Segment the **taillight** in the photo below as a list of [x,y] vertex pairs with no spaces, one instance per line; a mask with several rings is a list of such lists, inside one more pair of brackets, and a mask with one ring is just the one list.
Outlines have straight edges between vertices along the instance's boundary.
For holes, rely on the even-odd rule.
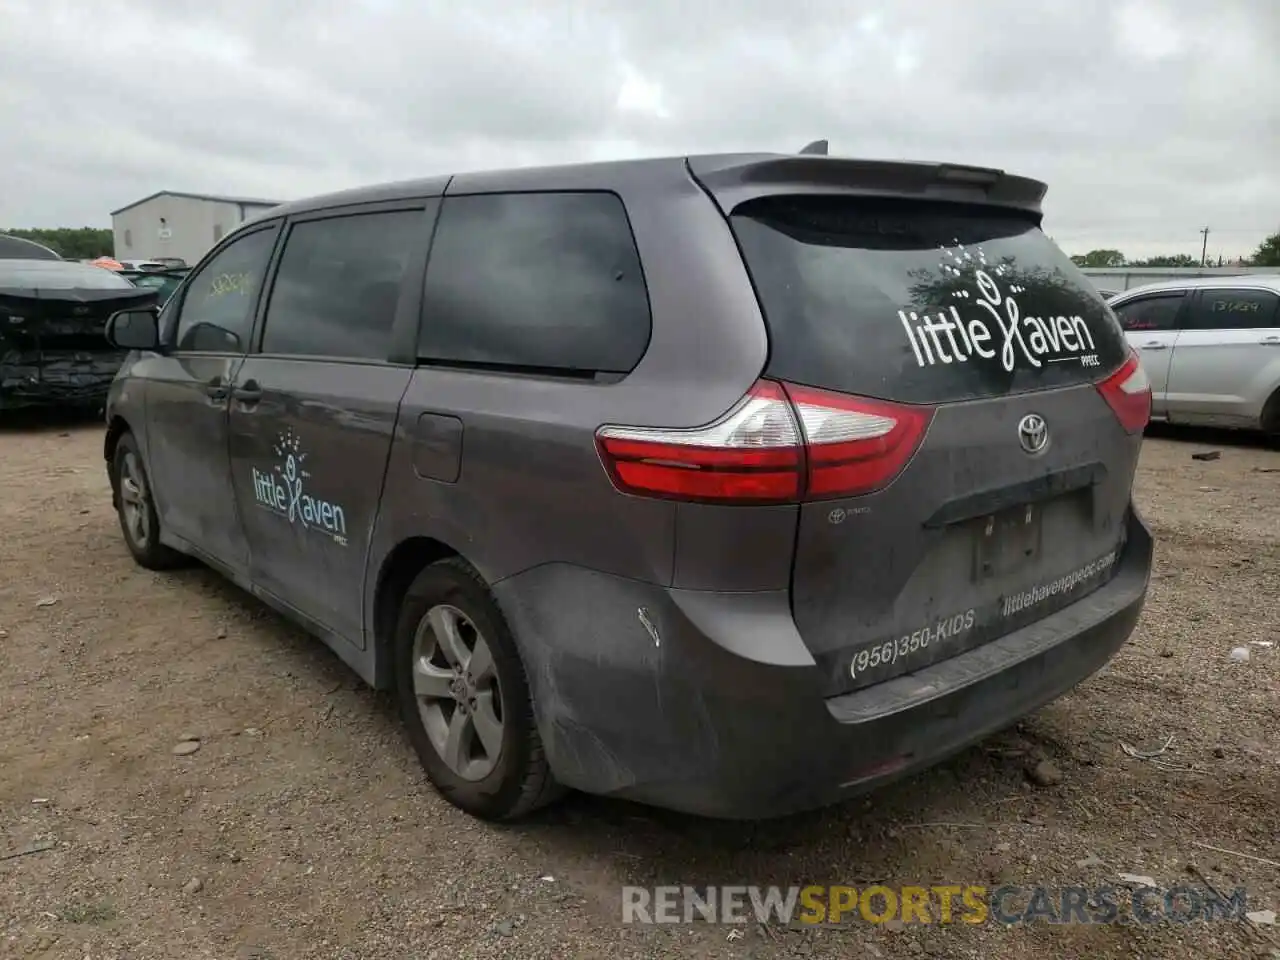
[[1111,408],[1124,429],[1132,434],[1141,432],[1149,423],[1152,398],[1151,383],[1136,353],[1131,350],[1127,360],[1116,373],[1097,384],[1098,390]]
[[916,451],[932,418],[934,408],[895,404],[847,396],[788,384],[786,388],[801,423],[806,445],[808,462],[807,495],[812,498],[843,496],[871,492],[885,486],[899,474]]
[[600,450],[616,486],[627,492],[695,500],[720,501],[785,502],[798,497],[804,456],[800,433],[780,384],[761,380],[725,415],[705,427],[690,429],[603,427],[597,433]]
[[901,471],[919,445],[932,416],[931,408],[901,406],[761,380],[725,415],[703,428],[681,429],[604,426],[596,433],[601,456],[617,488],[633,494],[712,502],[776,503],[869,493],[886,485]]

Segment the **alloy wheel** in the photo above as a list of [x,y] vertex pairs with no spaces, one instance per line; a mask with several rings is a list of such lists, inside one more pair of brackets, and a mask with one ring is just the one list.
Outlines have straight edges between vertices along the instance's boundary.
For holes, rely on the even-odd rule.
[[469,617],[452,605],[439,604],[429,609],[415,630],[412,665],[413,681],[419,712],[429,740],[447,766],[462,779],[478,782],[493,772],[501,752],[503,737],[502,704],[498,677],[490,645]]
[[149,494],[143,472],[136,453],[129,449],[121,459],[119,482],[119,493],[126,530],[135,547],[143,550],[149,545],[151,533],[150,526]]

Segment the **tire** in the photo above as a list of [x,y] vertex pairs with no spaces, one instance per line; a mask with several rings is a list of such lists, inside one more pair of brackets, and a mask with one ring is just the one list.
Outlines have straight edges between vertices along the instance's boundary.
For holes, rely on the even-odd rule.
[[492,821],[513,821],[558,798],[563,792],[552,776],[535,723],[527,678],[510,630],[482,578],[460,558],[449,558],[424,567],[409,587],[398,614],[395,638],[396,689],[402,720],[430,782],[447,801],[473,816]]
[[160,542],[160,522],[155,509],[150,480],[136,440],[131,432],[126,432],[118,439],[113,457],[111,475],[114,501],[126,545],[137,563],[149,570],[169,570],[183,565],[188,561],[184,555]]

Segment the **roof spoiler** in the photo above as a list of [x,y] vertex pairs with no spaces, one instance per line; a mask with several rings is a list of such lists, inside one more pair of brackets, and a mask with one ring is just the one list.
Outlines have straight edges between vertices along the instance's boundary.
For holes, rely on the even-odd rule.
[[852,159],[829,156],[827,141],[816,141],[806,146],[798,155],[748,154],[690,157],[688,169],[726,214],[742,203],[762,196],[795,193],[907,198],[981,204],[1016,209],[1040,218],[1047,186],[1040,181],[1011,174],[999,169],[960,164]]

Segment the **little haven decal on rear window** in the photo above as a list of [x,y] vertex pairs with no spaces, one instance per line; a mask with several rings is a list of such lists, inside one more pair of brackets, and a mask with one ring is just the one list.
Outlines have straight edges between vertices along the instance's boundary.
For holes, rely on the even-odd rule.
[[1128,347],[1117,320],[1087,276],[1040,229],[1038,216],[992,206],[826,194],[811,196],[763,197],[740,205],[729,217],[754,283],[769,332],[770,354],[765,373],[770,377],[848,394],[908,403],[952,403],[1091,383],[1123,364]]
[[300,439],[291,430],[278,437],[273,449],[277,462],[268,469],[252,468],[252,481],[256,501],[260,506],[277,514],[291,524],[327,536],[342,547],[348,544],[345,511],[341,505],[317,496],[310,492],[309,482],[312,476],[305,466],[307,454],[302,452]]
[[972,251],[957,243],[953,248],[940,248],[945,258],[939,265],[948,282],[950,303],[933,313],[902,310],[897,311],[918,367],[971,362],[997,363],[1009,373],[1019,366],[1041,367],[1050,363],[1071,363],[1091,368],[1101,365],[1093,335],[1083,316],[1076,313],[1038,316],[1024,312],[1018,298],[1027,288],[1011,280],[1009,267],[1002,263],[989,263],[982,247]]

